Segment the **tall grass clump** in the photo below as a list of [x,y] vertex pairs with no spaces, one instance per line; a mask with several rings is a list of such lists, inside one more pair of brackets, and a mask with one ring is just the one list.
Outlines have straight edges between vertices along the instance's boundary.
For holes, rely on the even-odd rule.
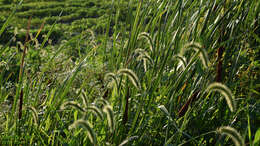
[[244,1],[230,0],[205,0],[197,1],[181,0],[177,1],[155,0],[146,1],[140,0],[85,1],[78,0],[48,1],[36,2],[29,0],[17,4],[0,6],[0,73],[0,145],[233,145],[241,145],[258,143],[259,131],[259,65],[259,0]]

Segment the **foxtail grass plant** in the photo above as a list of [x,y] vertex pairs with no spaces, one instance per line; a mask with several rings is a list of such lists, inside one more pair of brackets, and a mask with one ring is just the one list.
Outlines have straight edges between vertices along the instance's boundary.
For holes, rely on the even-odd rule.
[[[133,0],[87,1],[75,0],[34,2],[30,0],[11,5],[3,5],[0,0],[0,133],[0,145],[232,145],[259,144],[259,138],[259,83],[259,20],[260,2],[256,0],[211,0],[192,1],[186,0],[171,1],[161,0]],[[25,41],[26,23],[31,15],[31,24]]]

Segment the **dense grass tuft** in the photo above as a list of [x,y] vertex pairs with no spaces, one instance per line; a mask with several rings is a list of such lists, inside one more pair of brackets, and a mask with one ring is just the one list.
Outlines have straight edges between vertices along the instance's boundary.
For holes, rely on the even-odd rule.
[[[25,1],[9,0],[0,0],[0,136],[0,145],[232,145],[231,137],[235,145],[241,145],[259,143],[260,111],[259,97],[260,53],[259,0],[202,0],[198,1],[184,0],[175,1],[165,0],[56,0]],[[230,137],[223,137],[224,133]]]

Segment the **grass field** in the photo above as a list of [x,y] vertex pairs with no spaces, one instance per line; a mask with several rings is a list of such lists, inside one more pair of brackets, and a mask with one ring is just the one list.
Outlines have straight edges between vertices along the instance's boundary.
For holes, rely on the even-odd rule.
[[[1,42],[5,42],[12,37],[12,32],[17,28],[19,36],[16,38],[21,41],[25,41],[26,29],[27,23],[29,18],[32,17],[30,29],[31,33],[37,33],[38,29],[44,24],[42,34],[46,34],[52,25],[56,23],[55,27],[51,36],[50,37],[51,39],[60,40],[70,37],[71,33],[77,34],[87,29],[91,29],[98,34],[104,34],[105,30],[109,17],[109,11],[112,4],[111,1],[97,0],[92,0],[88,1],[82,0],[75,0],[71,1],[41,1],[37,2],[33,1],[26,1],[17,9],[15,14],[10,21],[10,25],[6,33],[6,37],[1,39]],[[9,16],[14,8],[14,3],[8,4],[2,4],[0,7],[1,16],[0,17],[0,23],[2,25]],[[121,3],[120,11],[124,12],[127,11],[127,1],[123,1],[125,2]],[[120,21],[126,19],[121,15]]]
[[199,1],[181,0],[176,1],[156,0],[57,0],[53,1],[41,0],[37,1],[29,0],[20,1],[16,0],[0,0],[0,145],[155,145],[231,145],[242,146],[247,145],[254,146],[260,145],[260,29],[259,25],[260,13],[260,2],[256,0],[203,0]]

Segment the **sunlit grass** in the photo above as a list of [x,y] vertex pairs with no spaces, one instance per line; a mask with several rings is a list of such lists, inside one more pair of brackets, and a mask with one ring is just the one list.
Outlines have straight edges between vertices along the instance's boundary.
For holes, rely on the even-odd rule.
[[[254,139],[259,139],[255,134],[259,126],[259,85],[258,81],[260,65],[258,59],[259,47],[259,13],[259,4],[258,0],[246,1],[181,1],[162,1],[152,0],[148,1],[126,0],[107,1],[103,0],[81,1],[71,1],[35,2],[29,1],[15,5],[17,9],[11,9],[11,4],[0,6],[1,10],[5,12],[13,10],[8,17],[4,12],[0,20],[0,81],[0,145],[27,145],[173,145],[237,145],[252,144]],[[31,27],[26,28],[28,17],[32,15]],[[25,43],[26,31],[29,40]],[[229,135],[224,138],[223,134]]]

